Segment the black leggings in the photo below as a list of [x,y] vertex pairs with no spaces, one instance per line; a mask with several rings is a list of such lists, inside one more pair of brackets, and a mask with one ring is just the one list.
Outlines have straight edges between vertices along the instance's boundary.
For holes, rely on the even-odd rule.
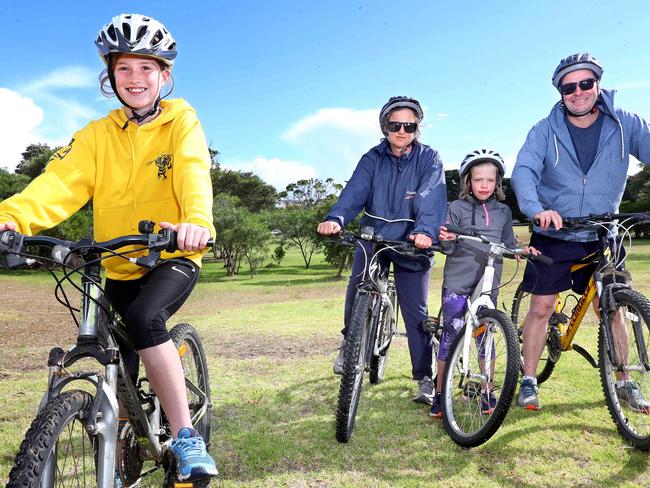
[[[128,336],[136,350],[140,350],[162,344],[171,339],[166,328],[166,322],[183,304],[191,293],[198,279],[199,267],[191,261],[183,258],[167,261],[137,280],[106,280],[105,292],[113,307],[124,320]],[[119,344],[123,359],[131,376],[136,378],[139,364],[139,357],[135,352],[123,344]]]

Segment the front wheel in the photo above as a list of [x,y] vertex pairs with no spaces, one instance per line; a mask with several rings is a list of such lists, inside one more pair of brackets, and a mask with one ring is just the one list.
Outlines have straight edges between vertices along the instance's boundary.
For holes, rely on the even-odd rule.
[[340,385],[336,417],[336,437],[339,442],[347,442],[351,436],[354,426],[356,414],[359,402],[365,368],[365,358],[367,347],[372,306],[372,298],[370,294],[363,292],[359,292],[354,301],[350,325],[347,332],[344,353],[344,359],[343,372]]
[[[616,312],[612,312],[609,317],[615,354],[613,365],[608,350],[608,342],[601,324],[599,332],[599,363],[602,387],[610,414],[620,434],[633,446],[642,450],[650,450],[650,371],[650,302],[646,297],[631,289],[620,289],[613,292],[616,305]],[[618,313],[618,322],[613,321]]]
[[89,393],[78,390],[71,390],[63,393],[49,401],[34,420],[22,443],[9,476],[7,487],[57,487],[61,486],[90,487],[97,486],[97,476],[95,455],[96,445],[95,439],[86,430],[84,420],[88,416],[93,397]]
[[[519,374],[519,351],[516,331],[507,315],[500,311],[488,308],[478,313],[479,326],[475,329],[470,327],[462,329],[453,343],[444,373],[442,392],[442,401],[443,423],[446,431],[457,444],[464,447],[475,447],[487,441],[498,429],[505,418],[513,398]],[[466,338],[468,334],[468,356],[464,354]]]
[[185,379],[187,397],[191,420],[194,427],[201,435],[208,446],[211,430],[211,409],[212,409],[210,388],[206,356],[198,333],[190,324],[181,323],[174,326],[170,332],[170,336],[175,345],[179,355]]

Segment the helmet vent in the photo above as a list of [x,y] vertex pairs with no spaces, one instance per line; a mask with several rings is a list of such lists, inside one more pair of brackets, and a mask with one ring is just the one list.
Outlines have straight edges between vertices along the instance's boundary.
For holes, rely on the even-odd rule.
[[131,37],[131,29],[129,24],[127,23],[123,23],[122,26],[122,32],[126,39],[130,39]]
[[113,42],[117,42],[117,38],[115,29],[113,25],[110,25],[107,30],[107,33],[110,38]]
[[157,30],[154,34],[152,38],[152,45],[158,45],[162,40],[164,36],[163,35],[160,30]]
[[136,37],[136,40],[140,41],[147,31],[147,27],[145,26],[141,26],[138,30]]

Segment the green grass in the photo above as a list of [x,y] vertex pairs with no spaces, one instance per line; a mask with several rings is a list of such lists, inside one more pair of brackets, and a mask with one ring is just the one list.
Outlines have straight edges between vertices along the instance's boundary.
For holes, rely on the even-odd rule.
[[[384,383],[372,387],[365,382],[354,433],[348,444],[339,444],[334,437],[334,420],[339,378],[332,375],[331,366],[339,342],[345,280],[333,279],[334,272],[317,258],[311,270],[304,270],[294,250],[278,268],[262,268],[254,280],[245,274],[229,278],[218,263],[207,264],[195,293],[173,322],[189,320],[200,330],[208,353],[214,406],[211,454],[217,459],[221,474],[213,486],[236,487],[288,486],[299,487],[486,486],[544,487],[549,486],[647,486],[650,482],[648,454],[628,447],[618,434],[606,408],[597,372],[575,353],[564,353],[554,373],[539,391],[543,407],[539,413],[512,409],[500,430],[484,445],[471,450],[460,449],[448,438],[440,422],[429,419],[428,409],[410,401],[414,390],[405,338],[397,338],[391,350]],[[14,455],[40,399],[46,376],[44,371],[0,376],[0,394],[4,407],[0,420],[0,480],[6,479]],[[629,259],[635,283],[645,294],[650,294],[650,242],[635,241],[634,259]],[[579,330],[576,341],[596,355],[596,327],[591,319]],[[442,264],[440,259],[433,268],[430,291],[431,310],[438,310]],[[500,296],[500,302],[510,301],[522,270]],[[503,281],[513,274],[514,263],[508,261]],[[36,279],[29,275],[18,278],[23,284]]]

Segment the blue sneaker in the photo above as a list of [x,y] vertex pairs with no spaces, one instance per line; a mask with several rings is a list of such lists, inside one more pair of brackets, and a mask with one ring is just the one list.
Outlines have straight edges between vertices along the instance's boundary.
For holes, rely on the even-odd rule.
[[179,481],[193,481],[216,476],[218,473],[214,460],[207,452],[204,440],[195,429],[187,428],[182,428],[178,434],[178,438],[173,440],[171,449],[177,461],[177,477]]
[[436,393],[433,397],[432,404],[430,409],[429,416],[436,418],[442,418],[441,403],[441,393]]
[[490,415],[493,413],[497,403],[497,398],[491,390],[486,392],[481,392],[480,396],[481,400],[481,413],[484,415]]
[[538,397],[538,389],[532,380],[526,379],[521,381],[519,395],[517,403],[521,407],[528,410],[540,410],[541,406]]
[[114,483],[114,488],[123,488],[123,486],[121,478],[118,470],[116,468],[115,472]]

